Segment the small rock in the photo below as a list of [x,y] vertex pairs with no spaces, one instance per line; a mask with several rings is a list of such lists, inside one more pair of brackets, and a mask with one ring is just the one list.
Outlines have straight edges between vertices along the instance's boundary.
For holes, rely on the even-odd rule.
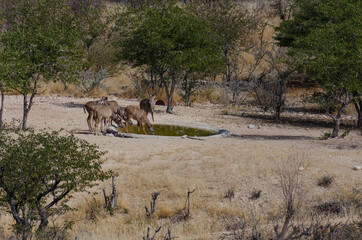
[[304,171],[304,167],[299,167],[300,172],[301,171]]
[[261,129],[262,126],[260,125],[258,125],[257,129]]
[[354,166],[353,169],[356,170],[362,170],[362,166]]
[[251,124],[249,124],[248,127],[250,129],[254,129],[255,127],[255,125]]
[[111,125],[113,126],[109,126],[106,130],[106,133],[110,133],[113,134],[118,133],[118,132],[115,126]]

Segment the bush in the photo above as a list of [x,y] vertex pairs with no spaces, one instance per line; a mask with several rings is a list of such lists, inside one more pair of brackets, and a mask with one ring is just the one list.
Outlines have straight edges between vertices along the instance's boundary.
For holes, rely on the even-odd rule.
[[87,93],[103,88],[104,80],[105,82],[105,77],[108,73],[106,69],[101,69],[98,71],[86,71],[79,73],[80,77],[78,85],[82,91],[82,92]]
[[327,132],[323,133],[319,138],[319,140],[326,140],[330,138],[331,137],[331,133]]
[[17,129],[0,129],[0,204],[9,209],[15,221],[14,226],[15,232],[23,239],[31,238],[35,226],[40,232],[45,230],[48,224],[48,218],[54,215],[59,215],[71,209],[66,203],[71,197],[71,191],[86,191],[86,188],[94,186],[96,181],[105,179],[110,177],[113,172],[102,172],[100,159],[104,154],[104,152],[99,151],[97,146],[90,144],[84,140],[79,139],[71,135],[65,134],[58,131],[34,133],[33,131],[22,132]]

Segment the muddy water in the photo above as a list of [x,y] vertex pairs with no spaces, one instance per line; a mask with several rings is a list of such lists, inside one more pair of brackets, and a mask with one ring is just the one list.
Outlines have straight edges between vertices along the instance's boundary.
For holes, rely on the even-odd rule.
[[[166,136],[182,136],[186,135],[188,136],[195,137],[193,136],[202,137],[209,136],[217,134],[217,132],[196,128],[180,126],[174,125],[154,124],[152,125],[155,131],[155,135]],[[138,128],[136,124],[135,125],[129,126],[129,133],[140,134],[144,134],[144,133],[141,127],[139,133]],[[120,128],[122,129],[118,129],[119,132],[124,132],[124,128]],[[146,127],[147,134],[150,134]]]

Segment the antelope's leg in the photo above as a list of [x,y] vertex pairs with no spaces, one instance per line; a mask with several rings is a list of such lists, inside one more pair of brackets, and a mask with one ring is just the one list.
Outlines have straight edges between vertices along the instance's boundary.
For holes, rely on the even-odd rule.
[[94,134],[97,135],[98,135],[98,128],[99,122],[98,117],[95,121]]
[[128,133],[128,119],[125,123],[125,133]]
[[93,114],[94,113],[90,112],[87,118],[87,123],[90,131],[94,130],[93,129],[91,123],[92,125]]
[[140,122],[137,122],[138,131],[140,134]]
[[144,124],[145,126],[144,122],[143,124],[141,124],[144,132],[147,136],[147,131],[146,133],[145,128]]

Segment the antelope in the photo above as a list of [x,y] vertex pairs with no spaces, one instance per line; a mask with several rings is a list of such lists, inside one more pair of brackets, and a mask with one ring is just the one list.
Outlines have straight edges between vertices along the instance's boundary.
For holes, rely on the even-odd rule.
[[101,132],[103,132],[103,124],[110,124],[113,119],[117,124],[120,124],[121,120],[121,116],[114,112],[114,109],[109,105],[97,105],[94,110],[94,115],[95,123],[94,134],[97,135],[99,134],[99,130],[98,127],[100,122],[101,124]]
[[128,126],[129,122],[132,118],[137,121],[138,129],[139,133],[140,131],[140,126],[142,126],[144,133],[147,134],[145,130],[144,124],[145,125],[146,125],[151,134],[154,135],[154,129],[153,129],[151,124],[147,117],[146,113],[142,110],[136,106],[130,106],[132,105],[125,107],[123,117],[125,121],[125,132],[128,133]]
[[91,131],[93,130],[92,125],[92,120],[94,115],[94,111],[97,106],[102,105],[106,105],[108,98],[104,96],[99,100],[95,101],[90,101],[85,104],[84,105],[83,107],[84,113],[88,112],[87,122],[89,129],[89,131]]
[[[119,105],[118,104],[116,101],[112,100],[113,101],[106,101],[106,104],[110,106],[112,110],[113,113],[118,114]],[[112,124],[112,120],[113,120],[111,117],[110,124]],[[118,124],[117,121],[116,123]]]
[[154,123],[154,118],[153,114],[155,106],[155,96],[150,94],[149,93],[149,98],[142,99],[140,102],[140,109],[144,110],[146,114],[147,117],[149,112],[150,114],[151,112],[152,120]]
[[[90,132],[91,131],[93,130],[92,123],[92,118],[95,123],[95,121],[94,112],[96,107],[101,105],[106,106],[110,106],[112,110],[113,113],[117,113],[118,107],[118,103],[115,101],[108,101],[108,98],[104,96],[103,95],[102,99],[95,101],[91,101],[86,103],[83,108],[84,112],[86,113],[87,110],[88,114],[87,121]],[[112,120],[113,119],[110,119],[110,124]]]

